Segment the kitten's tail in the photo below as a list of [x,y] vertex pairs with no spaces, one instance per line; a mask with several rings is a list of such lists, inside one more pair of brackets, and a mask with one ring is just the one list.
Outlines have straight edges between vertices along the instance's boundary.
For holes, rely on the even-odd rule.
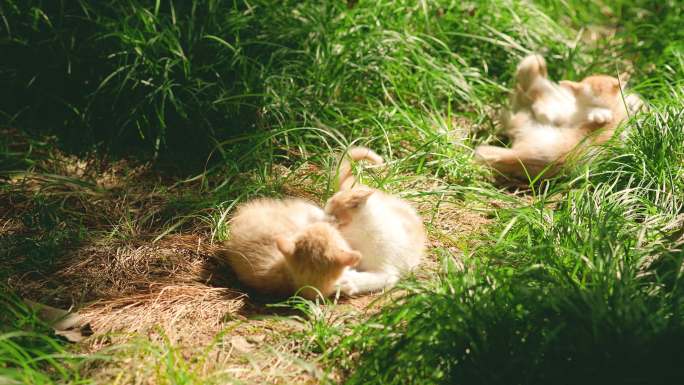
[[360,161],[364,160],[368,161],[375,165],[381,165],[385,163],[382,157],[381,157],[371,149],[364,147],[351,147],[342,159],[340,165],[338,173],[339,177],[339,181],[338,184],[339,190],[350,190],[356,181],[353,174],[351,161]]

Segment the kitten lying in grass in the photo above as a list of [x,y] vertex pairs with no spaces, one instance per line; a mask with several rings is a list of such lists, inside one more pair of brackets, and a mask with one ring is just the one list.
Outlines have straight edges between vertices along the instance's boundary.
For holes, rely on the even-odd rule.
[[349,243],[352,248],[359,251],[362,257],[356,269],[348,269],[342,275],[338,283],[341,292],[347,295],[376,291],[393,286],[399,279],[401,274],[414,268],[418,265],[425,250],[426,237],[421,218],[408,203],[396,197],[362,185],[355,185],[355,181],[351,168],[351,161],[367,160],[377,165],[383,164],[382,158],[368,148],[357,147],[350,149],[348,157],[343,159],[340,167],[339,178],[340,191],[331,197],[326,204],[325,212],[335,218],[339,231]]
[[483,145],[476,148],[475,155],[476,160],[507,176],[524,179],[533,178],[542,173],[546,176],[553,176],[565,162],[573,151],[579,147],[604,143],[612,137],[617,126],[628,117],[628,107],[633,112],[641,106],[641,100],[635,95],[628,95],[623,102],[621,85],[617,78],[604,75],[589,76],[580,82],[562,81],[557,84],[548,79],[546,63],[541,56],[532,55],[525,58],[518,67],[516,75],[516,88],[512,101],[513,114],[505,122],[506,133],[512,140],[511,148]]
[[262,293],[280,296],[289,296],[294,294],[300,289],[299,295],[313,300],[319,293],[328,297],[336,291],[335,284],[344,270],[357,264],[361,257],[360,253],[351,249],[335,227],[326,222],[326,215],[319,207],[299,199],[276,200],[272,199],[257,199],[240,206],[232,220],[231,227],[231,237],[219,254],[233,269],[241,282]]

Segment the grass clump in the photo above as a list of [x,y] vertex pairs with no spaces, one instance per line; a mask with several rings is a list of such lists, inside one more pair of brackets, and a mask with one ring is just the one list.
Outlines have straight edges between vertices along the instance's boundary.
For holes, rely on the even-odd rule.
[[205,153],[217,122],[222,121],[224,130],[234,133],[247,128],[253,120],[254,108],[250,109],[251,75],[245,68],[252,65],[239,46],[241,28],[248,25],[249,17],[244,6],[225,4],[217,1],[156,3],[143,1],[130,1],[113,4],[82,2],[53,2],[36,0],[25,2],[8,1],[2,8],[6,38],[2,40],[3,50],[9,53],[0,73],[9,90],[2,104],[6,120],[12,123],[58,133],[63,143],[86,147],[103,141],[117,148],[138,144],[157,152],[164,148]]

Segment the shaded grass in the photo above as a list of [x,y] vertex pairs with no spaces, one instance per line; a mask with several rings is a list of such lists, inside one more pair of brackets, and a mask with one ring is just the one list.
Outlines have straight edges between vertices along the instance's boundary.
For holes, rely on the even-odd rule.
[[[589,58],[572,46],[573,33],[530,4],[506,0],[465,4],[445,2],[428,5],[409,2],[370,2],[348,9],[342,3],[286,2],[183,2],[157,3],[133,1],[110,5],[83,2],[59,3],[38,1],[7,3],[2,10],[7,38],[1,42],[12,54],[0,70],[3,82],[12,90],[2,102],[6,122],[58,133],[63,143],[89,147],[100,142],[130,152],[137,145],[199,167],[214,142],[265,129],[281,132],[271,155],[282,145],[316,149],[306,138],[307,131],[288,131],[293,128],[310,127],[341,131],[346,138],[373,137],[381,144],[407,142],[433,153],[436,144],[444,144],[435,126],[453,128],[444,110],[465,114],[477,124],[485,122],[488,103],[500,98],[502,89],[519,57],[533,50],[541,50],[559,61],[559,75],[583,66]],[[246,148],[229,141],[225,161],[229,162],[243,155]],[[260,142],[259,134],[245,144],[248,149]],[[258,161],[274,156],[260,153]]]

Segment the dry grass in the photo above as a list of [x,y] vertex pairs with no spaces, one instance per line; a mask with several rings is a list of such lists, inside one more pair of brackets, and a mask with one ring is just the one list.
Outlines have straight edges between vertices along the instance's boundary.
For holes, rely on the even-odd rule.
[[[125,162],[107,162],[92,155],[81,158],[52,153],[30,171],[14,175],[0,198],[9,211],[2,214],[1,238],[6,240],[31,238],[46,229],[29,227],[21,218],[41,210],[44,201],[55,202],[56,227],[82,226],[85,234],[57,249],[56,264],[47,268],[21,268],[22,254],[9,263],[15,273],[8,278],[9,285],[26,298],[62,308],[76,307],[96,334],[80,343],[78,348],[88,353],[105,353],[115,359],[90,363],[86,369],[87,375],[102,383],[156,384],[162,373],[176,366],[197,377],[200,383],[239,381],[246,383],[316,383],[329,374],[316,364],[318,356],[307,347],[314,342],[292,337],[301,334],[308,323],[301,312],[266,306],[271,299],[250,295],[235,279],[230,270],[213,259],[212,229],[204,211],[153,243],[171,222],[164,218],[169,200],[187,193],[197,186],[190,184],[170,185],[151,173],[150,165]],[[430,193],[410,198],[427,221],[431,249],[445,248],[455,255],[487,221],[484,216],[443,193]],[[272,177],[281,184],[282,194],[303,197],[322,204],[325,196],[326,167],[305,163],[293,170],[276,165]],[[337,301],[318,310],[330,322],[344,324],[358,321],[381,309],[384,302],[393,296],[371,295]],[[402,176],[398,185],[390,184],[401,191],[443,191],[448,187],[441,182]],[[418,279],[427,279],[439,269],[437,255],[428,257],[417,274]]]

